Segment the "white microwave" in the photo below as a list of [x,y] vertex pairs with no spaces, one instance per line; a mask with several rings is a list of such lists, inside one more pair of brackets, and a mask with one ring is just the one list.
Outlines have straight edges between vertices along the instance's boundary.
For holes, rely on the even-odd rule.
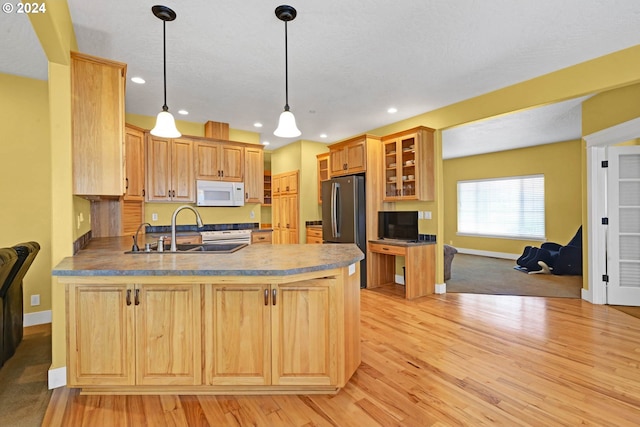
[[244,206],[244,182],[238,182],[210,181],[204,180],[196,180],[197,200],[197,206]]

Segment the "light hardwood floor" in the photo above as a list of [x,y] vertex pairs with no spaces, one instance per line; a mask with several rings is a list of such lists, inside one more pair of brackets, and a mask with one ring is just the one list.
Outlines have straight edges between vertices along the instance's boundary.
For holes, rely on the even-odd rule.
[[592,305],[579,299],[453,294],[425,297],[411,301],[379,291],[363,290],[362,295],[362,364],[345,388],[333,396],[82,396],[70,389],[55,389],[43,425],[48,426],[417,426],[489,425],[510,426],[637,426],[640,422],[640,320],[609,307]]

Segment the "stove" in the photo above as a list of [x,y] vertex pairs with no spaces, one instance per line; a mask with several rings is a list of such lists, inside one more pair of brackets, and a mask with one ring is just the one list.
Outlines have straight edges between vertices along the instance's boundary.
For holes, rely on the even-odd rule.
[[234,230],[212,231],[206,231],[200,232],[203,244],[217,244],[240,243],[251,244],[251,230],[246,229],[244,230]]

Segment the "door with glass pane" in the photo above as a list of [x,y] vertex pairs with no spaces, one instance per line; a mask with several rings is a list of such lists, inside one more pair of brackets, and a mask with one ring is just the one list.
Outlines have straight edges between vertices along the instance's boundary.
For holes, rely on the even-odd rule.
[[608,164],[607,189],[608,197],[607,206],[609,222],[608,232],[607,265],[607,273],[609,277],[609,282],[607,290],[607,303],[614,305],[640,306],[640,146],[608,147]]

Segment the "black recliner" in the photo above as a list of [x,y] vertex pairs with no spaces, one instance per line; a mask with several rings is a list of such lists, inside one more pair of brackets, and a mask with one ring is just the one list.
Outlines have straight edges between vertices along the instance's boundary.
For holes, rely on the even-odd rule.
[[[0,284],[4,284],[9,277],[15,265],[18,261],[18,256],[16,252],[13,248],[0,248]],[[4,298],[0,294],[0,367],[4,364],[5,358],[1,357],[4,353],[4,338],[5,322],[4,307],[5,303]]]
[[0,357],[3,365],[14,354],[17,347],[22,340],[23,336],[23,279],[31,266],[36,256],[40,249],[40,245],[36,242],[27,242],[14,246],[13,248],[17,254],[18,259],[0,288],[0,297],[2,300],[3,309],[2,318],[3,316],[2,350]]
[[537,273],[541,272],[552,273],[558,275],[582,275],[582,226],[580,226],[577,232],[568,244],[564,246],[557,243],[549,242],[543,243],[540,248],[528,246],[524,249],[522,256],[516,261],[518,265],[517,269],[531,273]]

